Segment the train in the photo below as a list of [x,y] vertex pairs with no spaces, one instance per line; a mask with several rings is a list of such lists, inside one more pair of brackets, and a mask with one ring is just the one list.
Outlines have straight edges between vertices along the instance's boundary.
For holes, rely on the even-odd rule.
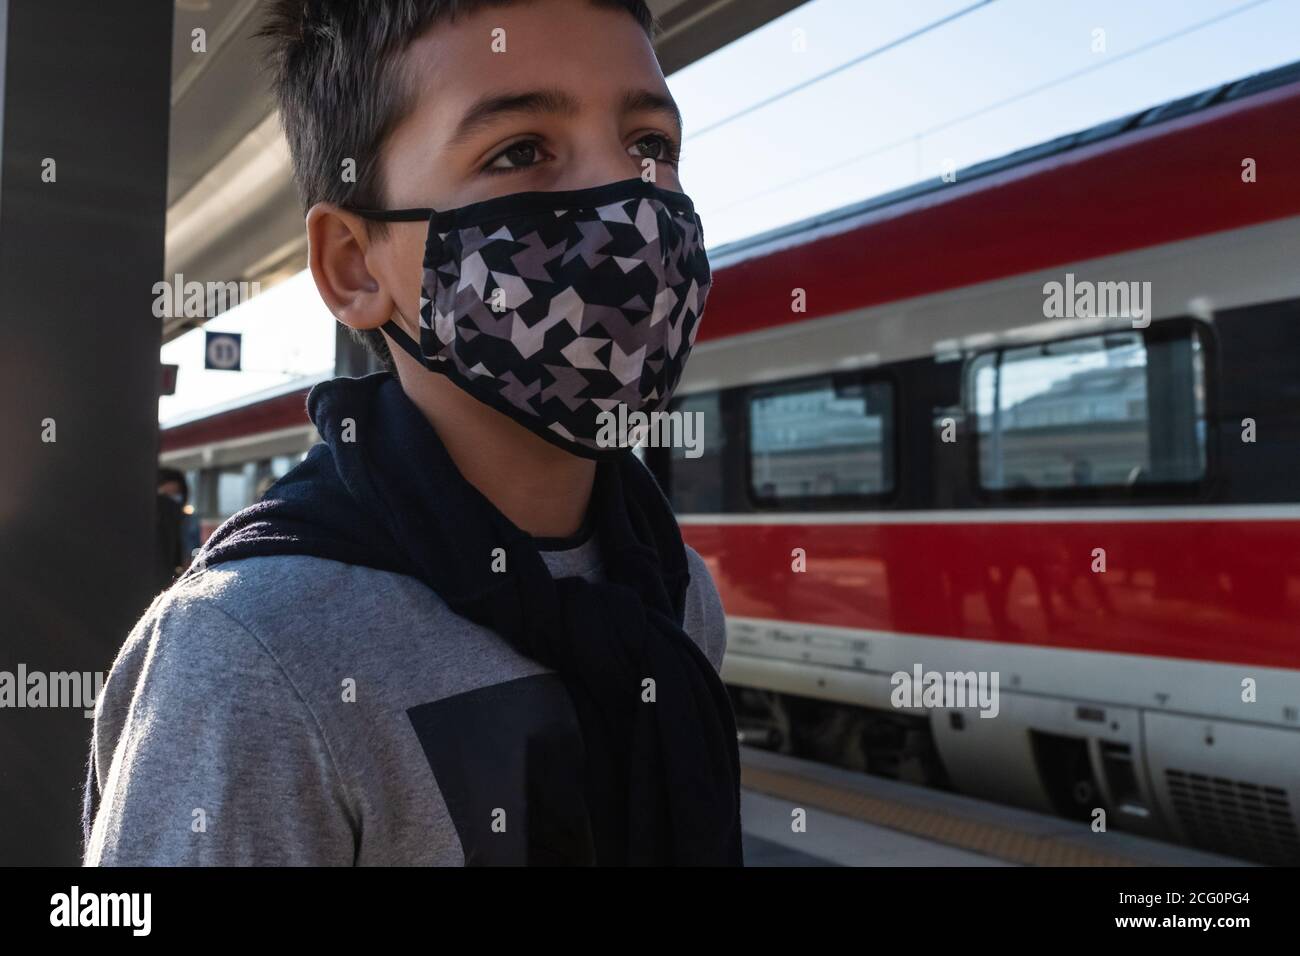
[[[714,282],[691,360],[669,409],[703,415],[702,447],[640,450],[675,509],[686,540],[708,563],[727,614],[728,645],[723,672],[746,743],[1090,823],[1094,831],[1122,830],[1267,864],[1300,864],[1300,171],[1300,62],[1206,91],[710,251]],[[163,430],[161,462],[191,471],[207,528],[252,498],[259,484],[290,468],[316,439],[302,404],[310,383],[301,382]],[[996,691],[996,706],[957,693],[976,682]]]

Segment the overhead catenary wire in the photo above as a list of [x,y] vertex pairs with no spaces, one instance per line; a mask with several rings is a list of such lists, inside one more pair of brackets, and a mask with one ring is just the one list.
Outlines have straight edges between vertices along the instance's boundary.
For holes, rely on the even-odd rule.
[[1103,69],[1265,4],[1274,0],[1250,0],[1229,10],[1152,40],[1100,62],[1063,75],[943,122],[821,168],[810,173],[776,183],[764,189],[721,206],[702,211],[706,214],[714,215],[805,182],[811,181],[873,157],[918,141],[935,133],[1002,108],[1083,76]]
[[824,72],[757,102],[691,133],[689,138],[696,139],[761,109],[890,50],[895,49],[921,36],[993,3],[998,0],[980,0],[975,3],[855,57]]

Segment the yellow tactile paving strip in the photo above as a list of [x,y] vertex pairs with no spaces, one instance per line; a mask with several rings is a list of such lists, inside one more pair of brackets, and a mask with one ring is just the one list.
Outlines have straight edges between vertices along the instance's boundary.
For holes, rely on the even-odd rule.
[[793,802],[798,806],[813,807],[1005,861],[1030,866],[1127,866],[1156,865],[1151,862],[1090,849],[1056,837],[1027,834],[1008,827],[962,817],[936,809],[912,806],[896,801],[872,797],[847,789],[806,779],[797,775],[742,765],[742,787]]

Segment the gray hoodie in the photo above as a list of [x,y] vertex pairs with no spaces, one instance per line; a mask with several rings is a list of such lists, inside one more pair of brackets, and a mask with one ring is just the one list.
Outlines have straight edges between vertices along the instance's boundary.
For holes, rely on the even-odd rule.
[[[453,613],[432,589],[409,577],[309,556],[267,556],[236,561],[195,573],[159,596],[127,637],[97,703],[90,755],[98,805],[85,854],[85,865],[423,865],[518,864],[526,860],[528,796],[539,783],[572,776],[582,740],[569,696],[558,675],[518,653],[500,636]],[[686,547],[691,576],[683,627],[718,670],[726,647],[723,611],[707,567],[694,550]],[[597,537],[563,550],[541,551],[552,575],[603,578]],[[551,796],[545,812],[564,814],[574,807]]]

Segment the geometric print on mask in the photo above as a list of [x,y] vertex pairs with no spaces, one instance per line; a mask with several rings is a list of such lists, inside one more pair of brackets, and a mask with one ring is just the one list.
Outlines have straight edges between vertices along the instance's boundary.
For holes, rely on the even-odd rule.
[[568,193],[521,193],[433,215],[429,221],[420,305],[420,348],[428,368],[446,374],[464,389],[562,447],[595,459],[618,453],[596,443],[600,414],[626,404],[629,412],[662,410],[673,394],[695,340],[712,280],[700,222],[687,196],[636,179]]

